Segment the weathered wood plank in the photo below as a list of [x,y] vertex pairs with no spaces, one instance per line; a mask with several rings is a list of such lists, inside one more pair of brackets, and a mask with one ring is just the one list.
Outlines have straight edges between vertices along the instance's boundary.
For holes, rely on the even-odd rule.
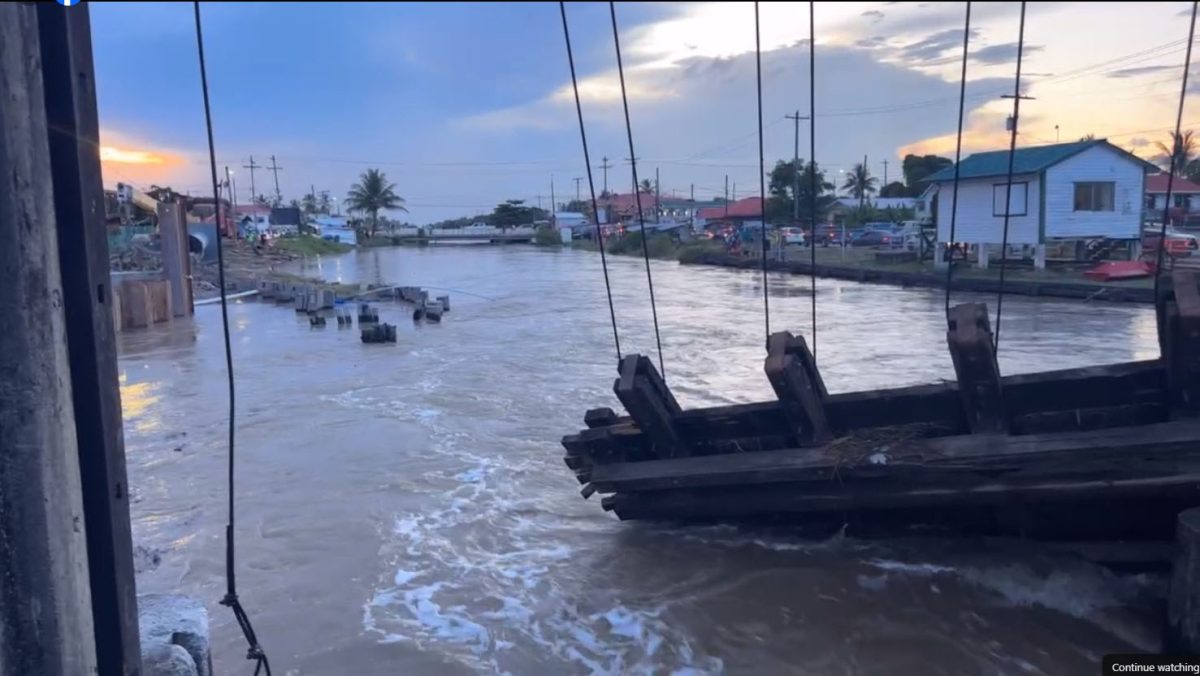
[[827,392],[812,355],[803,338],[794,336],[790,332],[782,331],[771,335],[768,340],[768,354],[764,362],[764,371],[778,398],[783,412],[789,423],[789,431],[801,443],[822,443],[828,440],[832,435],[825,407]]
[[591,409],[586,412],[584,420],[587,427],[592,428],[603,427],[617,423],[618,417],[612,409],[608,407]]
[[985,304],[969,303],[955,306],[949,310],[947,340],[958,383],[958,390],[971,432],[979,434],[990,433],[1003,433],[1008,431],[1008,422],[1000,376]]
[[1163,348],[1167,365],[1168,383],[1168,394],[1173,417],[1194,417],[1200,414],[1200,277],[1195,270],[1177,269],[1172,272],[1173,302],[1166,303],[1163,309],[1166,330]]
[[634,354],[623,358],[619,366],[620,377],[614,381],[614,392],[641,429],[650,437],[655,448],[655,454],[660,457],[690,456],[689,446],[676,429],[674,418],[680,413],[681,408],[648,358]]
[[590,479],[600,492],[660,490],[679,487],[784,483],[789,482],[826,482],[835,476],[841,480],[894,478],[910,482],[969,481],[971,474],[1028,473],[1075,473],[1082,477],[1088,471],[1112,471],[1132,476],[1139,461],[1153,469],[1167,463],[1167,469],[1200,460],[1200,422],[1191,421],[1082,432],[1017,436],[968,435],[931,439],[915,439],[888,449],[859,449],[850,457],[835,444],[817,448],[805,448],[757,453],[731,454],[597,466]]

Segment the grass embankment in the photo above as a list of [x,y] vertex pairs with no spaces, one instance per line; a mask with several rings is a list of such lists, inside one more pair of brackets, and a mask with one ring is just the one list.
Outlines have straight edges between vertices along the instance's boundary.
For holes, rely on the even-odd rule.
[[338,254],[350,251],[353,247],[348,244],[324,239],[320,237],[304,235],[293,237],[284,237],[274,241],[274,248],[289,253],[304,256]]

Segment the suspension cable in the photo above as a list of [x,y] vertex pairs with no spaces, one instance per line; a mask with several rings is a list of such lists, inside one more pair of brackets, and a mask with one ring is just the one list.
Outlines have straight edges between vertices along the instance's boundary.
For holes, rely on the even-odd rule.
[[619,40],[619,35],[614,2],[610,0],[609,6],[622,98],[629,150],[635,200],[642,242],[642,247],[648,284],[656,342],[658,352],[660,373],[665,382],[666,376],[656,306],[648,249],[648,245],[637,173],[637,158],[635,154],[625,80]]
[[596,229],[596,236],[599,247],[605,285],[616,353],[619,362],[622,357],[609,274],[607,266],[603,230],[601,226],[596,193],[594,187],[593,174],[581,105],[573,54],[564,2],[560,0],[559,4],[576,106],[588,182]]
[[1166,225],[1169,217],[1174,178],[1177,168],[1176,164],[1181,146],[1180,134],[1185,101],[1187,93],[1189,70],[1199,2],[1194,1],[1192,11],[1181,85],[1181,89],[1172,148],[1162,222],[1160,226],[1160,237],[1156,254],[1156,259],[1154,283],[1154,296],[1156,307],[1159,302],[1164,253],[1167,244],[1166,235]]
[[1004,291],[1011,204],[1012,180],[1013,176],[1021,94],[1020,86],[1026,7],[1026,2],[1022,0],[1020,7],[1019,30],[1017,45],[1016,70],[1013,95],[1014,105],[1006,181],[1006,197],[1003,224],[1002,244],[996,319],[994,337],[994,348],[997,353],[999,346]]
[[762,77],[759,11],[759,3],[755,0],[754,5],[756,54],[756,71],[759,161],[759,167],[761,226],[761,250],[762,278],[765,331],[765,341],[769,340],[771,334],[770,329],[770,318],[767,265],[767,223],[765,189],[765,164],[763,130]]
[[947,254],[948,254],[945,295],[945,313],[948,321],[950,311],[951,295],[954,261],[957,207],[957,193],[959,185],[963,127],[964,119],[967,65],[969,53],[969,46],[971,2],[967,0],[966,5],[960,85],[960,93],[956,147],[954,162],[953,192],[951,198],[951,204]]
[[[817,354],[817,302],[816,242],[818,185],[815,143],[815,23],[814,1],[810,0],[809,7],[810,28],[809,33],[810,79],[810,162],[812,169],[810,180],[810,292],[812,326],[811,330],[813,363],[816,364]],[[801,167],[797,166],[794,170],[801,171]],[[798,193],[794,198],[799,199]]]
[[217,227],[216,245],[218,264],[218,279],[228,388],[229,410],[228,435],[228,521],[226,527],[226,594],[220,603],[231,608],[248,644],[247,659],[256,661],[255,676],[265,669],[265,675],[270,676],[271,670],[267,656],[259,644],[248,616],[239,602],[236,590],[234,525],[235,521],[235,481],[234,470],[235,448],[235,387],[226,294],[225,277],[220,215],[221,211],[213,130],[204,51],[199,0],[193,0],[199,62],[214,201],[215,222]]

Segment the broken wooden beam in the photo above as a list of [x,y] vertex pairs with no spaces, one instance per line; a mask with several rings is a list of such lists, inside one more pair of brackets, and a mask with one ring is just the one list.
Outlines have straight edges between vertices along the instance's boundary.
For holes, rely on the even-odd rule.
[[764,371],[778,398],[784,414],[789,424],[789,431],[802,444],[822,443],[830,439],[832,435],[825,407],[827,392],[812,355],[804,339],[783,331],[770,335],[767,347],[768,353],[764,363]]
[[985,303],[965,303],[951,308],[948,317],[947,340],[957,379],[959,395],[972,433],[1008,433],[1009,426],[993,340]]
[[614,392],[636,423],[650,438],[654,446],[655,455],[659,457],[674,457],[691,455],[689,447],[677,430],[675,419],[681,412],[681,408],[669,390],[664,380],[647,357],[635,354],[624,356],[619,365],[619,376],[614,382]]

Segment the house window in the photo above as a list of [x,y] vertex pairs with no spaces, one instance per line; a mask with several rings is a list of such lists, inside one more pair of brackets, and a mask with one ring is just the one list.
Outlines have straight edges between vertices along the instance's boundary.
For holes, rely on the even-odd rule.
[[1114,204],[1115,182],[1076,182],[1074,186],[1074,211],[1114,211]]
[[[1008,214],[1010,216],[1027,216],[1027,194],[1028,182],[1015,182],[1011,184]],[[1003,206],[1008,189],[1008,183],[993,184],[993,215],[1001,217],[1005,215]]]
[[1188,200],[1189,196],[1184,194],[1174,194],[1173,196],[1174,206],[1177,208],[1184,208],[1190,205]]

